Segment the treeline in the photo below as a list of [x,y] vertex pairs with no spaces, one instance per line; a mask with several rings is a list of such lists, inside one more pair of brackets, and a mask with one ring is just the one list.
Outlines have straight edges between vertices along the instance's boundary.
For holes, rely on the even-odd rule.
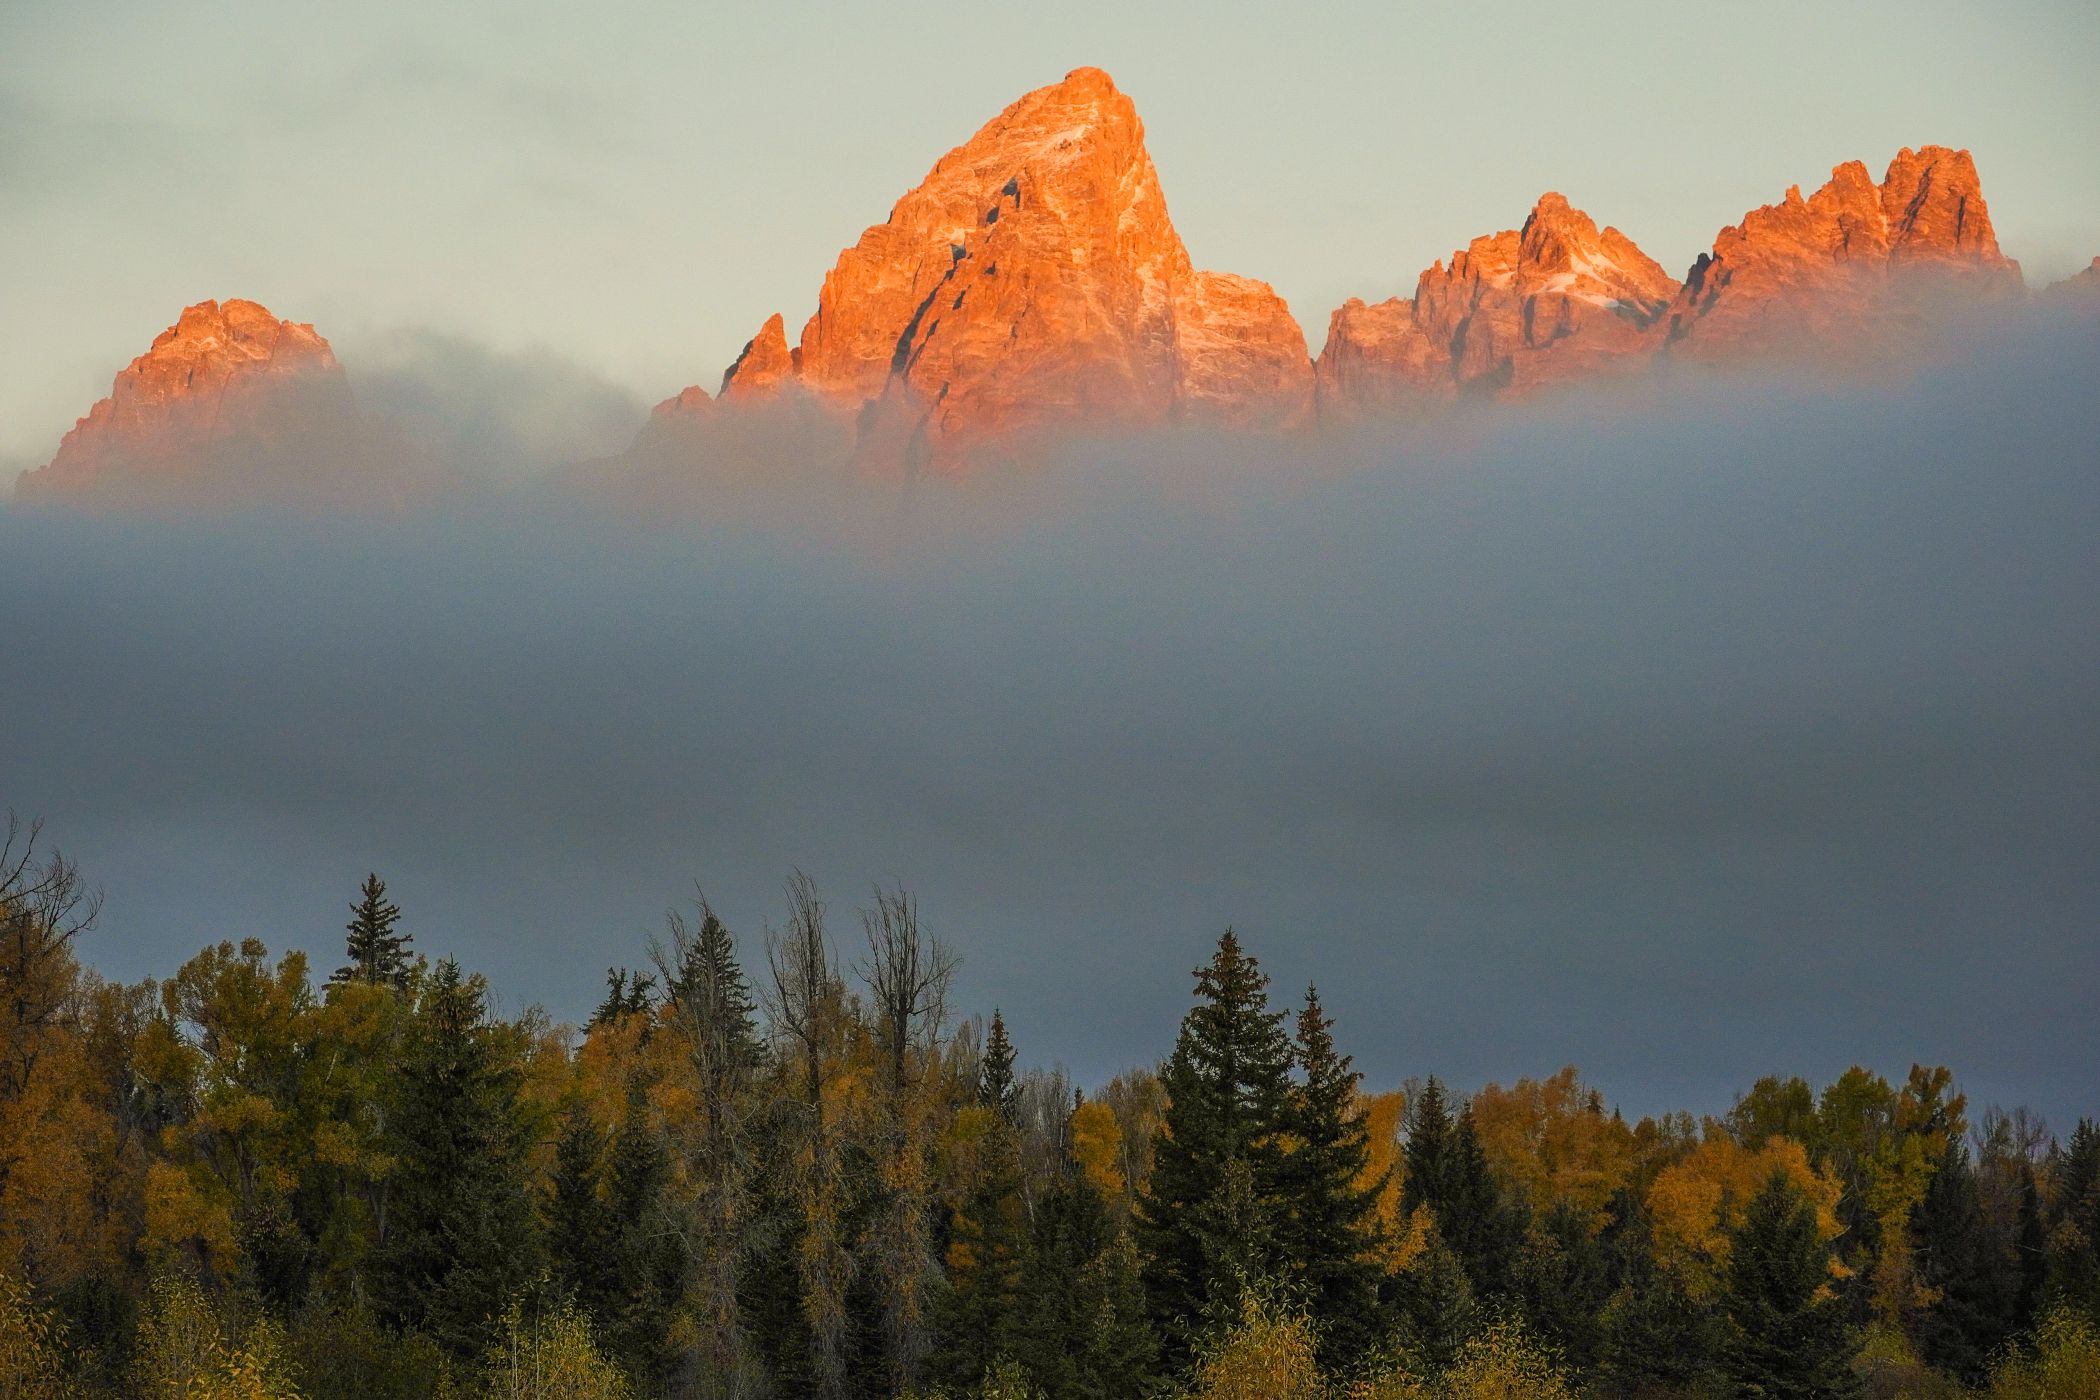
[[493,1014],[481,977],[422,957],[376,876],[354,902],[342,966],[324,975],[253,940],[207,947],[162,982],[110,983],[78,961],[96,907],[77,869],[13,830],[0,870],[0,1393],[11,1396],[602,1397],[1226,1397],[2100,1395],[2100,1131],[2085,1121],[2063,1142],[2025,1111],[1970,1113],[1946,1069],[1915,1067],[1898,1083],[1857,1068],[1819,1090],[1797,1077],[1760,1079],[1724,1118],[1622,1118],[1572,1070],[1458,1097],[1435,1079],[1368,1093],[1313,989],[1287,1007],[1230,931],[1215,946],[1168,1058],[1083,1094],[1057,1070],[1027,1069],[998,1012],[982,1023],[949,1004],[956,962],[902,890],[877,891],[848,939],[808,879],[789,880],[783,924],[742,945],[703,900],[670,917],[640,970],[615,970],[587,1028]]

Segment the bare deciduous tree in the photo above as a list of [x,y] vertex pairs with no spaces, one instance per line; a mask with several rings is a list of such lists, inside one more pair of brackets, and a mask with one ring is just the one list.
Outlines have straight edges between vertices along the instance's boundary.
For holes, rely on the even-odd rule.
[[10,812],[5,837],[0,839],[0,997],[4,997],[0,1030],[0,1098],[15,1098],[25,1090],[46,1032],[71,1005],[80,976],[71,945],[99,917],[101,893],[88,889],[76,866],[57,851],[40,855],[41,821],[24,824]]
[[797,1120],[787,1138],[794,1146],[788,1167],[801,1199],[805,1222],[796,1267],[812,1346],[811,1371],[818,1400],[836,1400],[848,1393],[846,1296],[854,1265],[844,1237],[842,1165],[831,1110],[827,1078],[843,1047],[847,1016],[845,991],[824,925],[825,908],[812,880],[798,869],[786,881],[790,912],[786,930],[768,932],[767,947],[770,980],[763,997]]
[[861,912],[868,952],[856,969],[868,990],[873,1026],[886,1080],[877,1133],[886,1203],[872,1237],[875,1265],[883,1281],[885,1334],[893,1389],[902,1394],[916,1388],[931,1340],[927,1301],[941,1270],[933,1245],[932,1138],[941,1108],[938,1072],[947,1019],[947,997],[957,965],[957,957],[921,929],[916,901],[905,890],[876,888],[874,906]]

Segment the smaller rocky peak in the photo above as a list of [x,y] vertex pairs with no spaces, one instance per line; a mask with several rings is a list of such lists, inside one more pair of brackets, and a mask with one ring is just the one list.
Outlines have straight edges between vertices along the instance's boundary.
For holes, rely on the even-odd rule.
[[736,359],[724,374],[719,395],[723,401],[771,396],[795,373],[795,358],[786,341],[782,315],[775,313],[767,319],[757,334],[747,342]]
[[651,411],[652,420],[683,418],[706,413],[712,408],[713,399],[705,389],[697,384],[685,388],[675,395],[656,404]]
[[1881,211],[1894,255],[1898,257],[1956,259],[1996,266],[2008,264],[2000,252],[1981,189],[1980,179],[1970,151],[1930,145],[1914,150],[1906,147],[1892,160],[1879,189]]

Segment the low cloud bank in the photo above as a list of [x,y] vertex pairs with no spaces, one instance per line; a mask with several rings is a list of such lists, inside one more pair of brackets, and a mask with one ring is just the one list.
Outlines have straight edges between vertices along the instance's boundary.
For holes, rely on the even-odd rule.
[[608,963],[634,963],[661,910],[699,878],[757,956],[782,873],[807,868],[845,916],[873,879],[901,879],[965,959],[966,1005],[1003,1007],[1027,1057],[1060,1057],[1090,1079],[1164,1053],[1208,941],[1235,923],[1289,997],[1314,979],[1374,1081],[1433,1071],[1464,1085],[1576,1063],[1632,1109],[1720,1108],[1758,1073],[1948,1061],[1977,1099],[2025,1099],[2057,1119],[2093,1110],[2100,972],[2100,395],[2100,326],[2045,318],[1983,337],[1960,360],[1867,389],[1681,377],[1409,429],[1380,424],[1318,443],[1181,435],[1098,442],[1036,467],[951,482],[802,469],[787,455],[722,451],[657,484],[639,515],[581,479],[486,507],[386,521],[254,517],[177,523],[17,512],[0,515],[0,637],[13,679],[0,706],[0,804],[38,815],[111,895],[87,956],[117,976],[165,972],[203,940],[254,934],[334,963],[345,904],[367,868],[386,876],[425,952],[456,952],[489,972],[508,999],[583,1014]]

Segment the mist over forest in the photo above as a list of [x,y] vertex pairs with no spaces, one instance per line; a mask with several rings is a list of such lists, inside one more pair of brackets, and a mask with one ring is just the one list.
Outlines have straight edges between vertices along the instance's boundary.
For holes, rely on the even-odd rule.
[[424,948],[487,971],[501,1003],[576,1020],[696,880],[738,930],[780,920],[780,880],[798,868],[844,899],[898,879],[962,958],[961,1001],[1002,1007],[1020,1039],[1090,1083],[1163,1054],[1192,964],[1227,924],[1258,941],[1282,987],[1317,979],[1373,1083],[1433,1071],[1461,1085],[1578,1064],[1632,1111],[1723,1107],[1787,1046],[1789,1066],[1833,1075],[1850,1063],[1951,1063],[1977,1098],[2027,1102],[2062,1122],[2092,1107],[2100,744],[2094,323],[2042,314],[1979,328],[1959,356],[1864,386],[1689,374],[1439,420],[1288,440],[1168,433],[1074,444],[1055,462],[957,480],[856,475],[760,450],[724,453],[636,503],[553,466],[622,411],[612,392],[543,361],[471,381],[475,357],[404,350],[361,390],[507,486],[405,517],[0,515],[0,628],[14,675],[0,731],[1,801],[47,828],[109,893],[88,961],[127,979],[162,972],[205,940],[250,936],[323,954],[358,878],[383,872]]

